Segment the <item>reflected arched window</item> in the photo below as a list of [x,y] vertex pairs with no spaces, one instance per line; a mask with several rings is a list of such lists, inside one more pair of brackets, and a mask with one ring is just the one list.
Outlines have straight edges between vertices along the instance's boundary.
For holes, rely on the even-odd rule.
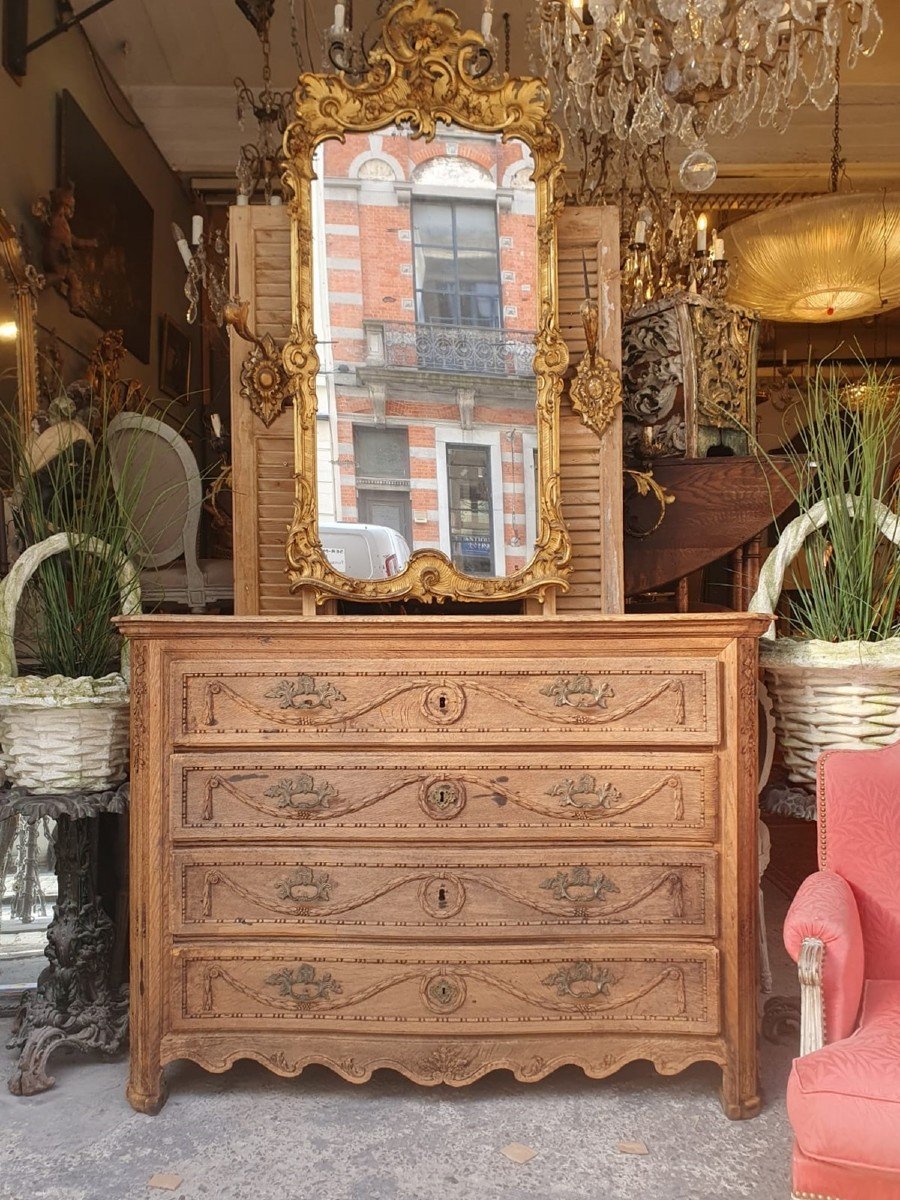
[[435,185],[459,187],[494,188],[495,184],[489,171],[468,159],[455,156],[437,156],[426,161],[416,168],[413,178],[415,183],[421,185]]
[[395,181],[397,176],[393,166],[387,160],[382,158],[372,157],[363,162],[360,166],[357,173],[358,179],[387,182]]

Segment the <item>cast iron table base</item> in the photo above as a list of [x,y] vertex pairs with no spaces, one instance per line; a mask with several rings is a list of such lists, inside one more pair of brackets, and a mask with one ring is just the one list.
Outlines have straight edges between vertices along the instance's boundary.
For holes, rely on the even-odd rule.
[[110,975],[115,928],[101,901],[97,884],[97,819],[102,813],[125,813],[129,786],[125,783],[110,792],[42,795],[15,789],[0,791],[0,819],[15,814],[32,823],[48,816],[57,820],[55,844],[58,899],[47,933],[46,956],[49,962],[38,979],[36,990],[23,999],[7,1046],[21,1051],[8,1085],[12,1094],[28,1096],[48,1090],[56,1081],[46,1070],[49,1056],[64,1045],[84,1053],[95,1051],[111,1056],[121,1053],[127,1039],[127,986],[114,986]]

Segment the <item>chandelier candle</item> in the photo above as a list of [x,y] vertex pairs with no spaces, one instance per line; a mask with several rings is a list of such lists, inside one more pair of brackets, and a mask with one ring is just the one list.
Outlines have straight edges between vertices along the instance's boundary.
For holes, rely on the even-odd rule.
[[707,249],[707,233],[708,219],[705,213],[701,213],[697,221],[697,232],[696,247],[697,253],[705,253]]

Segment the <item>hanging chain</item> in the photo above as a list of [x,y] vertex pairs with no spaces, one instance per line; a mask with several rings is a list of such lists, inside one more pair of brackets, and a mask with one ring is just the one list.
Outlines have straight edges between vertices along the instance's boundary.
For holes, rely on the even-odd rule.
[[268,91],[271,80],[270,53],[269,22],[267,21],[261,26],[260,39],[263,56],[263,72],[264,90]]
[[504,52],[505,74],[509,76],[511,65],[511,26],[510,13],[507,11],[502,14],[502,18],[504,33]]
[[296,0],[290,0],[289,6],[290,18],[290,34],[291,42],[298,68],[302,71],[304,68],[300,38],[299,25],[296,10]]
[[834,105],[833,145],[831,161],[831,193],[837,193],[840,177],[844,164],[842,153],[840,123],[840,45],[838,45],[835,57],[835,77],[836,83]]

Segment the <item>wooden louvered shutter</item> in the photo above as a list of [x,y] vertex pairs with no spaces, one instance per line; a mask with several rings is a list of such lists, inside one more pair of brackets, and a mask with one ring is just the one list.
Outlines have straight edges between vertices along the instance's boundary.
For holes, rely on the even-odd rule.
[[[235,614],[240,615],[298,613],[302,610],[300,598],[290,594],[285,573],[285,541],[293,510],[294,484],[293,413],[288,408],[267,428],[240,394],[240,370],[249,348],[247,343],[231,335],[232,457],[234,476]],[[232,291],[237,273],[241,298],[250,302],[250,328],[260,336],[269,332],[280,344],[289,336],[291,323],[289,214],[285,207],[256,206],[232,207],[230,215]]]
[[[622,613],[623,609],[622,427],[620,410],[601,440],[580,421],[564,395],[561,418],[561,478],[564,516],[573,544],[574,567],[568,592],[557,597],[556,610],[562,613],[585,612]],[[557,222],[560,270],[559,315],[561,331],[570,351],[572,368],[577,364],[586,347],[579,308],[585,294],[584,269],[586,264],[592,295],[597,296],[600,279],[606,281],[605,332],[601,329],[601,351],[619,370],[621,366],[621,325],[619,271],[619,210],[608,207],[564,207]]]

